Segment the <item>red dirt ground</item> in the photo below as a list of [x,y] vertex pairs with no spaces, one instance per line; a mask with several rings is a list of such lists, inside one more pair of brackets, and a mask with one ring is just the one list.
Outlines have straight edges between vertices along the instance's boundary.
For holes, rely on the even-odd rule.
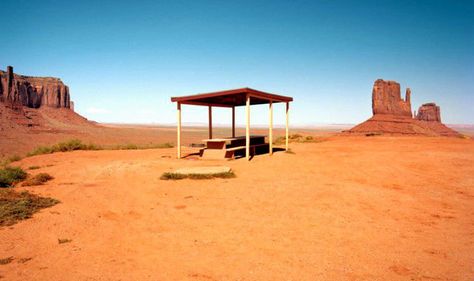
[[[467,280],[474,279],[474,140],[468,139],[433,137],[333,137],[324,142],[290,145],[295,154],[280,152],[271,157],[267,155],[256,156],[249,164],[243,159],[232,161],[176,160],[174,149],[126,151],[80,151],[31,157],[15,163],[25,168],[36,164],[42,167],[30,173],[47,172],[54,176],[54,180],[43,186],[26,188],[34,193],[59,199],[61,203],[11,227],[0,228],[0,258],[14,257],[13,262],[0,266],[0,275],[7,280]],[[165,181],[158,179],[162,173],[181,166],[230,165],[238,176],[234,179]],[[70,243],[59,244],[57,239],[72,239]]]

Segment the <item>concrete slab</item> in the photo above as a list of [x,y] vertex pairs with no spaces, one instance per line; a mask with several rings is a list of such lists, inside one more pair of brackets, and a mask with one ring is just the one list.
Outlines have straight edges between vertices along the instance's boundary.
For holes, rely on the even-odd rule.
[[206,167],[187,167],[178,169],[172,172],[174,173],[186,175],[193,174],[198,174],[209,175],[221,173],[226,173],[231,171],[231,167],[221,166],[210,166]]

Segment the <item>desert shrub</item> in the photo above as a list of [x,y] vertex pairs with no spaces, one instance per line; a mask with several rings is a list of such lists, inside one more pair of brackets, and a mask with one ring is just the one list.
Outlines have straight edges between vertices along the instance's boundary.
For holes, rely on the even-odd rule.
[[79,150],[100,150],[104,148],[94,144],[86,144],[82,143],[82,141],[78,139],[73,139],[65,142],[61,142],[52,146],[40,146],[31,152],[26,155],[29,156],[33,156],[38,155],[49,154],[57,152],[65,152]]
[[18,161],[22,159],[23,158],[18,155],[14,155],[8,158],[9,163],[10,162],[14,162]]
[[27,173],[19,167],[12,167],[8,166],[1,169],[0,170],[0,187],[9,187],[20,181],[24,180],[27,176]]
[[203,179],[222,178],[232,178],[236,177],[234,173],[231,170],[230,172],[226,172],[210,174],[189,174],[188,177],[190,179]]
[[84,144],[78,139],[73,139],[68,141],[59,143],[53,146],[52,150],[54,151],[52,152],[64,152],[78,150],[85,150],[87,147],[88,146]]
[[289,139],[292,140],[297,140],[302,138],[303,136],[299,134],[291,134],[290,136],[289,134]]
[[31,217],[35,213],[39,211],[40,209],[50,207],[54,205],[59,203],[59,201],[55,199],[46,197],[41,197],[30,193],[26,191],[18,193],[11,189],[0,189],[0,226],[6,226],[14,224],[20,220],[26,219]]
[[14,259],[11,255],[10,257],[5,258],[1,258],[0,261],[0,265],[3,265],[11,263]]
[[168,172],[166,172],[162,174],[160,178],[162,180],[178,180],[186,178],[187,176],[183,174]]
[[33,156],[37,155],[48,154],[53,153],[52,147],[42,146],[40,146],[35,149],[27,154],[27,156]]
[[163,173],[163,175],[159,178],[162,180],[179,180],[187,178],[197,180],[205,179],[222,178],[233,178],[237,176],[231,171],[229,172],[225,172],[212,174],[184,174],[168,172]]
[[124,150],[134,150],[138,149],[138,146],[135,144],[127,144],[123,146],[119,146],[119,148],[117,149]]
[[166,148],[172,148],[175,146],[171,143],[161,143],[163,144],[159,144],[139,145],[133,144],[119,145],[113,146],[107,149],[114,150],[130,150],[147,149]]
[[378,132],[369,132],[371,133],[367,133],[364,135],[370,137],[375,136],[379,136],[383,135],[382,133]]
[[50,146],[40,146],[35,149],[27,154],[28,157],[38,155],[49,154],[57,152],[65,152],[79,150],[131,150],[142,149],[165,148],[170,148],[174,147],[172,143],[167,143],[146,145],[142,145],[130,144],[109,146],[105,147],[93,144],[84,144],[81,140],[77,139],[73,139],[68,141],[63,142]]
[[7,158],[1,159],[0,160],[0,167],[5,167],[9,165],[10,163],[18,161],[22,159],[22,157],[18,155],[14,155]]
[[159,144],[155,145],[152,145],[151,148],[173,148],[174,146],[174,144],[168,142],[166,143]]
[[28,170],[33,170],[40,169],[40,166],[35,166],[37,165],[28,167]]
[[58,239],[58,244],[61,244],[68,243],[72,242],[72,239],[68,239],[64,238],[65,239]]
[[[312,136],[304,136],[300,134],[292,134],[288,136],[288,139],[289,143],[308,143],[308,142],[312,143],[316,143],[325,141],[327,139],[321,137],[317,138],[316,138]],[[285,136],[281,136],[276,138],[273,142],[276,145],[281,145],[286,143],[286,138]]]
[[46,182],[53,179],[53,177],[47,173],[40,173],[38,174],[26,179],[22,184],[22,186],[33,186],[42,185]]

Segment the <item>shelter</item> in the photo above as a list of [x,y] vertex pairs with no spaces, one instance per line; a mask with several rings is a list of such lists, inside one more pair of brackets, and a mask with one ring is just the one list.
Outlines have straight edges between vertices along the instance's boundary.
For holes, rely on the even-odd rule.
[[[174,97],[170,98],[172,102],[177,102],[177,157],[181,159],[181,105],[183,104],[203,106],[207,106],[209,115],[209,134],[208,145],[215,146],[219,148],[225,148],[225,141],[231,139],[213,139],[212,134],[212,107],[226,107],[232,109],[232,139],[237,142],[244,139],[235,136],[235,106],[246,106],[246,125],[245,146],[232,147],[229,151],[240,149],[245,149],[245,157],[249,160],[252,146],[257,146],[251,144],[250,127],[250,105],[269,104],[269,133],[268,137],[269,143],[269,154],[272,155],[273,151],[273,103],[286,103],[286,136],[285,149],[288,150],[289,113],[289,103],[293,101],[292,97],[283,96],[264,92],[248,88],[241,88],[239,89],[230,90],[208,93],[199,94],[188,96]],[[219,146],[224,142],[224,147]],[[255,136],[258,137],[265,137],[263,136]]]

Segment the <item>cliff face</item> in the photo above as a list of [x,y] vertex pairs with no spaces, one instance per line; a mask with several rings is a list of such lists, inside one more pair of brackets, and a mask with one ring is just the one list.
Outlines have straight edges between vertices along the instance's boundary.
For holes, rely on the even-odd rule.
[[405,101],[401,97],[400,84],[394,81],[385,81],[381,79],[377,79],[374,84],[372,94],[372,109],[374,115],[379,114],[387,114],[391,115],[400,116],[412,117],[411,104],[410,97],[411,99],[411,90],[407,88],[405,97]]
[[423,105],[418,109],[418,113],[415,118],[418,120],[427,121],[441,122],[440,111],[440,107],[435,104],[436,103],[427,103]]
[[39,108],[43,106],[46,106],[58,108],[71,108],[71,103],[70,98],[69,89],[59,78],[45,77],[33,77],[18,75],[13,73],[13,68],[9,65],[6,72],[0,70],[0,102],[3,102],[6,106],[13,107],[18,107],[23,106],[31,108]]

